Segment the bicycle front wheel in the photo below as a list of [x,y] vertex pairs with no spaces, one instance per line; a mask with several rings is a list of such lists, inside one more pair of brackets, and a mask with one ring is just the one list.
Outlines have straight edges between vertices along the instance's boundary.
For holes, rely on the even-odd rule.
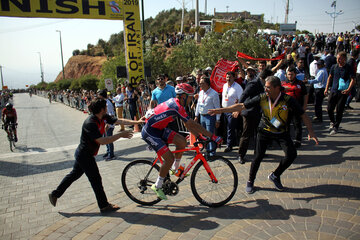
[[194,169],[192,173],[190,183],[193,194],[198,201],[202,204],[206,206],[213,207],[218,207],[222,206],[231,200],[237,190],[238,180],[237,172],[235,168],[232,163],[228,160],[220,156],[214,156],[207,160],[208,163],[218,182],[216,183],[211,181],[210,177],[205,168],[202,161],[197,164]]
[[160,167],[156,163],[152,168],[153,162],[148,160],[135,160],[130,163],[124,168],[121,179],[123,188],[127,196],[132,200],[137,203],[144,205],[153,205],[161,201],[153,190],[150,189],[151,185],[155,183],[159,174]]

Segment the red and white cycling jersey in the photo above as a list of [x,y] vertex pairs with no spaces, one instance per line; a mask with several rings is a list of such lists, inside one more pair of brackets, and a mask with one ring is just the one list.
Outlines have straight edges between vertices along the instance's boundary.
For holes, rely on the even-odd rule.
[[174,121],[176,116],[180,117],[184,122],[186,122],[191,118],[187,115],[186,111],[183,106],[180,105],[179,99],[175,98],[172,98],[168,100],[158,105],[158,106],[153,109],[148,110],[145,116],[146,118],[145,122],[147,127],[150,127],[162,130],[163,129],[167,127],[170,122]]

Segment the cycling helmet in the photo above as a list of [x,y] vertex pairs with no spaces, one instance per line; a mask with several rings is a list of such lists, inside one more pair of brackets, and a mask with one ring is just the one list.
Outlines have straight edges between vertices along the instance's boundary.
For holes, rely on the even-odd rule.
[[176,84],[175,90],[176,94],[182,94],[184,93],[188,95],[193,96],[194,92],[194,90],[192,86],[186,83],[181,83],[177,85]]
[[6,105],[6,109],[9,110],[10,110],[14,107],[13,106],[11,103],[7,103]]

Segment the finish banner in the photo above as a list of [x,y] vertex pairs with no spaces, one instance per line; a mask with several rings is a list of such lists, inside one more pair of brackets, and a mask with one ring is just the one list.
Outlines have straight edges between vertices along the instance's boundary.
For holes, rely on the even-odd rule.
[[128,75],[129,83],[135,87],[139,81],[144,78],[143,48],[141,28],[140,20],[139,1],[137,0],[124,0],[124,39],[126,51],[126,60]]
[[269,59],[265,58],[254,58],[238,51],[237,52],[237,57],[240,58],[247,59],[247,60],[264,61],[268,61],[279,60],[284,59],[286,54],[285,52],[277,57]]
[[[0,16],[19,17],[44,18],[74,18],[97,19],[102,19],[123,20],[123,0],[47,0],[0,0]],[[124,3],[129,1],[124,0]]]
[[238,62],[236,61],[229,61],[225,59],[220,59],[217,63],[213,70],[210,78],[211,84],[211,88],[220,93],[221,92],[222,92],[223,85],[226,83],[226,73],[229,71],[236,71],[238,67]]

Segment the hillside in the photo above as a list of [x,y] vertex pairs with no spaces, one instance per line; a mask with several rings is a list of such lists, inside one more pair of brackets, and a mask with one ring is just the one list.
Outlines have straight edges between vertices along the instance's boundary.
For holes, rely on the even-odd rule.
[[[70,58],[66,64],[64,68],[65,76],[66,79],[76,79],[81,77],[82,76],[90,74],[93,75],[98,76],[98,77],[102,75],[101,68],[102,64],[107,60],[107,57],[103,56],[95,56],[95,57],[83,55],[78,55]],[[63,78],[62,72],[60,72],[57,77],[55,81],[56,82],[57,82]]]

